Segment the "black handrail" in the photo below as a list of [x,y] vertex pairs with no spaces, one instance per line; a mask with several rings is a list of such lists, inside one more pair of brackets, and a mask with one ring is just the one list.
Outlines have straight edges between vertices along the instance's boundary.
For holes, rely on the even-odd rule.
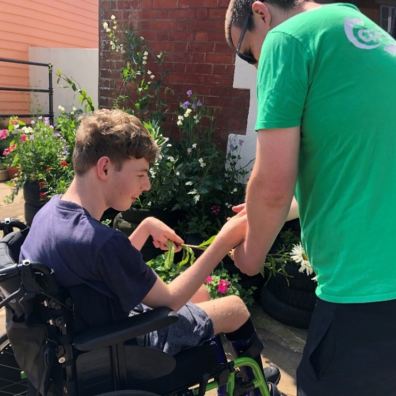
[[[48,89],[27,88],[13,87],[4,87],[0,86],[0,91],[28,92],[33,92],[48,93],[49,99],[49,109],[48,114],[43,114],[43,116],[49,117],[51,124],[55,123],[54,122],[53,97],[53,82],[52,84],[53,67],[51,63],[46,63],[26,61],[16,59],[6,58],[0,58],[0,62],[14,63],[19,64],[23,64],[35,66],[48,67]],[[0,117],[4,117],[17,116],[21,118],[30,118],[36,116],[35,114],[0,114]]]

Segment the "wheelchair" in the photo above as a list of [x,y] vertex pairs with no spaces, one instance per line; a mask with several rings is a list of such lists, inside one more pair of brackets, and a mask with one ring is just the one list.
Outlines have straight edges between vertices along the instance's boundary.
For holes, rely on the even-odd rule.
[[[75,323],[84,318],[78,318],[70,293],[60,287],[55,280],[53,271],[41,264],[27,261],[19,263],[19,251],[29,229],[20,224],[8,224],[4,231],[5,236],[0,240],[0,307],[6,308],[6,326],[7,334],[0,339],[0,395],[83,396],[114,396],[118,395],[151,396],[159,395],[180,396],[199,396],[217,388],[218,394],[233,396],[252,394],[271,396],[274,390],[267,383],[258,364],[252,357],[246,356],[227,359],[223,349],[218,347],[219,337],[196,347],[185,349],[173,357],[160,350],[139,345],[137,339],[147,333],[170,325],[177,321],[177,314],[166,307],[158,308],[127,318],[123,321],[77,331]],[[245,368],[250,368],[253,375],[251,380],[242,379]],[[219,349],[223,353],[219,359]],[[13,227],[21,229],[14,232]]]

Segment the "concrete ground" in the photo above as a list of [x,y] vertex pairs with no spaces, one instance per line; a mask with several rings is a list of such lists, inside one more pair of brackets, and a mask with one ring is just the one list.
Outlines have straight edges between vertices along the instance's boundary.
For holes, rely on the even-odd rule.
[[[260,306],[254,306],[251,310],[254,323],[261,339],[265,346],[262,355],[263,360],[265,364],[271,362],[280,368],[282,375],[280,383],[278,387],[286,396],[296,396],[295,376],[295,372],[302,354],[306,336],[306,331],[286,326],[273,319],[263,312]],[[22,192],[20,192],[12,203],[5,203],[4,198],[9,194],[11,190],[10,186],[3,182],[0,182],[0,218],[11,217],[16,217],[24,222],[24,213]],[[0,309],[0,334],[4,333],[4,312]]]

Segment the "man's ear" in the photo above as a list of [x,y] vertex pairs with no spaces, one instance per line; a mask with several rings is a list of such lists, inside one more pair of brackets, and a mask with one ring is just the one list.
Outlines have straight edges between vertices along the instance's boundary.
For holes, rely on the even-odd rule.
[[107,179],[109,174],[109,170],[111,166],[111,162],[110,158],[106,156],[103,156],[98,159],[96,166],[96,169],[97,175],[100,180],[105,180]]
[[270,28],[272,17],[271,12],[269,6],[264,2],[258,1],[254,1],[252,5],[252,8],[253,14],[258,16],[269,30],[269,26]]

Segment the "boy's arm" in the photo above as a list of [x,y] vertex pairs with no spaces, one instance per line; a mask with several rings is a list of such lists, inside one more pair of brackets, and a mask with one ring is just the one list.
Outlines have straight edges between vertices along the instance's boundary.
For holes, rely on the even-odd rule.
[[129,237],[130,242],[137,250],[141,250],[150,235],[153,239],[153,243],[155,247],[163,250],[167,250],[167,244],[169,240],[173,242],[177,245],[184,243],[183,239],[178,236],[173,229],[169,227],[161,221],[153,217],[148,217],[142,221]]
[[246,229],[246,215],[236,215],[227,222],[220,231],[213,242],[197,260],[194,264],[182,273],[167,286],[159,277],[154,285],[142,302],[150,307],[165,306],[177,310],[187,302],[204,282],[206,278],[229,251],[244,240]]

